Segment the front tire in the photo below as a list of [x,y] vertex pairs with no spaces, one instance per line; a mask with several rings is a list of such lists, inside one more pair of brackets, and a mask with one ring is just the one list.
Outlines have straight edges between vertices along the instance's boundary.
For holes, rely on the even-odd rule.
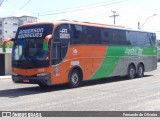
[[69,87],[74,88],[79,87],[81,83],[82,79],[81,75],[79,71],[75,69],[73,69],[70,74],[69,77]]

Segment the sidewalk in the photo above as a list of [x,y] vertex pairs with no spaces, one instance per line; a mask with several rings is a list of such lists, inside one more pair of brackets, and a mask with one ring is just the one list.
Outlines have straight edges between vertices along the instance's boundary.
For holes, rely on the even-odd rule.
[[9,76],[0,76],[0,79],[11,79],[11,75],[7,75]]

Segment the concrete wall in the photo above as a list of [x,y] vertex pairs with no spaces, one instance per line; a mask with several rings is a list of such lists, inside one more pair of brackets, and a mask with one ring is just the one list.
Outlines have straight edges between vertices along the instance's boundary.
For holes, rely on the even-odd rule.
[[11,72],[12,68],[12,62],[11,64],[12,60],[11,53],[7,53],[6,55],[5,53],[5,75],[11,75],[12,74],[12,70]]
[[3,53],[2,48],[0,48],[0,54],[6,54],[5,55],[5,75],[11,75],[12,73],[12,62],[11,64],[12,60],[12,49],[11,48],[7,48],[5,53]]

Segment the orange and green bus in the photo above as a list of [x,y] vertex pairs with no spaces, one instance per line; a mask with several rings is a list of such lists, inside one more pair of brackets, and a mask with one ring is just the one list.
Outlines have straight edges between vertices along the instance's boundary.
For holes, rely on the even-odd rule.
[[12,78],[15,83],[20,83],[37,84],[40,86],[47,86],[59,84],[64,84],[68,83],[72,87],[78,87],[84,81],[110,77],[115,76],[126,76],[130,79],[137,77],[139,78],[144,76],[144,72],[155,70],[157,67],[157,58],[156,37],[155,33],[140,31],[125,29],[124,27],[101,24],[85,22],[72,21],[62,20],[64,21],[51,22],[35,23],[23,25],[18,28],[15,38],[6,40],[4,44],[9,41],[13,41],[14,43],[12,54]]

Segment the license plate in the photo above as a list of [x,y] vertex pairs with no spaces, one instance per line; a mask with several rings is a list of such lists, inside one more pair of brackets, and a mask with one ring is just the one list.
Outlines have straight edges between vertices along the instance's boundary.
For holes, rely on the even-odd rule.
[[29,80],[23,80],[24,83],[29,83]]

